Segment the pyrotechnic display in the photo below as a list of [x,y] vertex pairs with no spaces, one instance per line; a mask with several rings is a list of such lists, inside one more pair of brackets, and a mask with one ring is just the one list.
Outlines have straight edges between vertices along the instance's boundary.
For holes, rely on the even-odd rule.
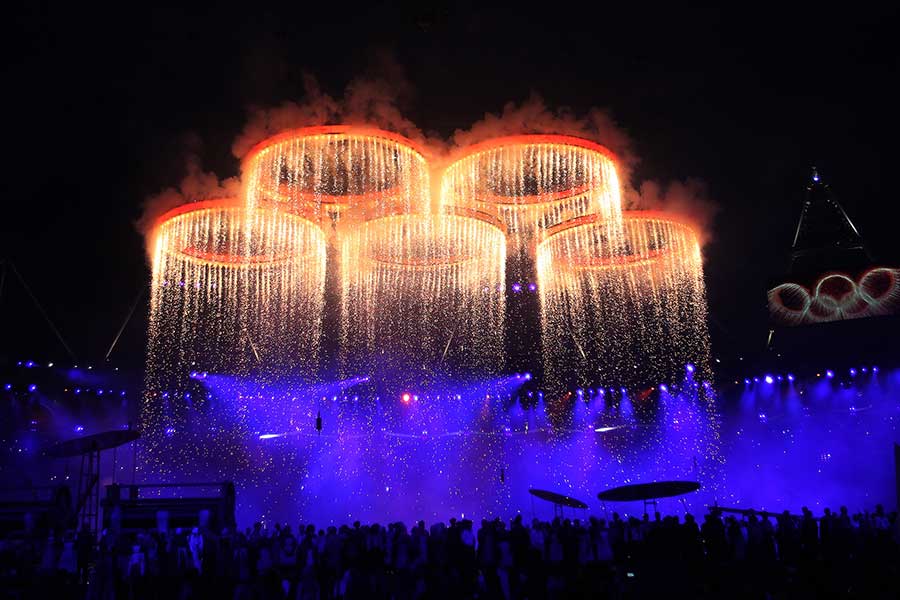
[[502,224],[487,215],[459,210],[434,214],[404,214],[371,220],[355,227],[344,237],[342,249],[341,344],[344,372],[377,374],[378,380],[394,381],[394,387],[412,386],[441,374],[459,377],[498,374],[503,367],[503,338],[505,311],[505,239]]
[[[700,470],[711,480],[718,464],[718,431],[711,410],[705,301],[700,244],[691,226],[660,212],[624,212],[615,155],[598,143],[567,135],[517,135],[488,140],[455,152],[449,160],[429,162],[429,153],[400,135],[367,126],[321,126],[286,130],[256,144],[242,160],[243,192],[238,200],[188,203],[160,217],[152,236],[153,286],[144,419],[150,461],[162,472],[227,477],[267,491],[247,501],[248,510],[317,511],[330,517],[426,510],[493,511],[523,504],[523,496],[496,479],[499,473],[583,495],[594,479],[618,480],[635,471],[673,477]],[[649,399],[645,387],[669,381],[672,391]],[[349,501],[327,509],[336,493]],[[524,359],[534,373],[511,367]],[[215,445],[225,450],[220,456],[203,449]],[[557,482],[559,469],[571,474]],[[432,181],[441,195],[432,199]],[[685,448],[675,457],[666,449]]]
[[429,210],[429,171],[425,158],[411,141],[399,135],[373,128],[342,126],[321,126],[288,131],[258,143],[243,160],[243,171],[247,186],[247,206],[252,207],[260,202],[271,201],[286,209],[312,215],[318,219],[336,219],[352,208],[356,218],[371,218],[390,213]]
[[689,364],[704,369],[709,359],[705,293],[700,245],[696,235],[689,226],[666,214],[639,211],[624,213],[621,227],[592,215],[581,217],[547,230],[538,248],[537,265],[540,292],[543,351],[547,379],[564,388],[568,385],[649,385],[673,379]]
[[197,11],[151,3],[138,18],[80,3],[25,2],[3,35],[17,51],[5,75],[11,167],[0,231],[0,598],[160,598],[557,600],[565,598],[826,597],[900,598],[900,245],[887,206],[897,184],[896,5],[812,11],[781,5],[775,20],[762,10],[736,20],[726,11],[686,4],[586,3],[574,9],[457,2],[240,4]]
[[254,363],[276,373],[287,368],[314,373],[322,317],[325,258],[325,238],[318,226],[306,219],[263,206],[248,210],[229,201],[207,201],[173,210],[160,220],[153,249],[150,359],[154,372],[201,363],[209,369],[247,372]]
[[584,139],[560,135],[520,135],[485,141],[464,150],[464,155],[447,167],[442,180],[442,202],[447,205],[471,206],[494,214],[506,224],[514,240],[517,252],[533,252],[536,232],[576,217],[592,214],[616,223],[621,212],[620,188],[614,155],[604,147]]

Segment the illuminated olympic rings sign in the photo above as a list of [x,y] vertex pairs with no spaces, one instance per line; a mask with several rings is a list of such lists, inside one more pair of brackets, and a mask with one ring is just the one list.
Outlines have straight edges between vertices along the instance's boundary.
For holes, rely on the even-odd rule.
[[856,279],[846,273],[830,273],[823,276],[810,288],[796,283],[784,283],[768,291],[768,299],[770,314],[777,325],[799,325],[892,314],[900,310],[900,268],[877,267],[866,271]]

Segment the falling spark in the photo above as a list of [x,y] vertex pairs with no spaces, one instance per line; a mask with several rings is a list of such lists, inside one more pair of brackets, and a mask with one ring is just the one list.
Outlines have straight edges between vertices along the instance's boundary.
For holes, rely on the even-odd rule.
[[[497,372],[502,365],[502,336],[505,305],[502,290],[504,286],[505,240],[502,226],[489,216],[472,211],[457,210],[448,213],[425,215],[398,215],[372,220],[357,227],[345,237],[342,249],[342,348],[345,372],[380,372],[382,378],[393,378],[400,387],[418,384],[440,367],[458,375]],[[448,324],[456,329],[444,348],[443,342]]]
[[182,424],[187,407],[171,400],[161,390],[181,380],[195,364],[207,371],[245,373],[258,361],[268,373],[299,372],[312,373],[316,368],[322,316],[325,257],[325,238],[318,226],[305,219],[262,206],[250,211],[230,201],[214,200],[183,206],[163,216],[156,227],[153,243],[152,286],[147,366],[147,386],[142,413],[145,431],[151,432]]
[[[701,455],[714,467],[718,441],[708,389],[685,386],[659,401],[660,418],[645,423],[641,405],[656,400],[627,392],[636,380],[652,376],[654,385],[694,363],[698,382],[707,372],[706,314],[699,246],[691,228],[658,213],[622,214],[615,158],[605,148],[578,138],[551,135],[506,137],[472,147],[444,172],[439,205],[433,206],[426,153],[401,136],[367,127],[325,126],[284,132],[257,145],[242,162],[245,197],[238,202],[212,201],[181,208],[160,219],[153,241],[153,289],[148,356],[148,390],[144,403],[145,429],[172,433],[153,441],[154,474],[240,479],[247,490],[259,490],[259,510],[269,514],[330,510],[339,495],[354,512],[383,514],[396,509],[401,489],[410,506],[500,512],[511,502],[510,489],[488,484],[500,469],[511,480],[526,475],[553,482],[564,472],[569,490],[587,489],[608,476],[624,482],[635,472],[684,473],[683,457]],[[546,384],[563,388],[571,377],[582,387],[607,385],[596,393],[573,394],[573,388],[537,392],[534,401],[461,382],[474,376],[501,385],[512,326],[506,304],[507,278],[539,294],[517,294],[517,301],[540,299],[541,339],[533,326],[514,335],[542,342]],[[394,389],[389,401],[364,391],[346,396],[321,380],[320,339],[338,332],[339,381],[371,382],[369,390]],[[194,370],[205,375],[188,383],[217,393],[190,395],[167,385]],[[561,428],[548,414],[570,412],[572,428]],[[283,383],[286,372],[300,377],[305,392]],[[340,318],[326,325],[325,314]]]
[[[537,268],[540,287],[543,350],[546,373],[550,381],[564,387],[573,381],[632,386],[653,384],[659,381],[674,380],[689,363],[697,365],[701,373],[706,373],[709,353],[701,253],[697,237],[690,227],[662,213],[643,211],[624,214],[621,230],[596,215],[581,217],[548,230],[537,251]],[[587,361],[572,361],[568,339],[573,339],[579,353],[588,357]]]

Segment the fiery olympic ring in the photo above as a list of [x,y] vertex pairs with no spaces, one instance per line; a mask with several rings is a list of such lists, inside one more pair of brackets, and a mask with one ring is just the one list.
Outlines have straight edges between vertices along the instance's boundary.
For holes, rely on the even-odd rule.
[[[457,266],[485,258],[487,248],[499,245],[505,247],[505,228],[502,222],[492,215],[476,210],[457,207],[448,207],[438,214],[429,216],[404,213],[399,213],[371,220],[356,228],[358,233],[347,237],[347,259],[351,254],[386,267],[408,270],[427,270]],[[399,253],[396,240],[404,240]]]
[[595,214],[575,218],[545,230],[540,247],[551,252],[551,244],[565,242],[566,261],[556,267],[579,270],[631,269],[659,264],[670,258],[686,256],[699,258],[699,244],[696,233],[690,224],[673,215],[658,211],[623,211],[621,227]]
[[194,263],[239,268],[247,268],[277,265],[323,254],[325,243],[321,229],[311,221],[301,216],[278,210],[270,205],[258,207],[250,211],[229,198],[190,203],[173,209],[158,219],[155,230],[154,265],[164,260],[181,260]]
[[425,201],[427,197],[428,175],[425,150],[413,141],[395,133],[364,126],[332,125],[289,130],[263,140],[251,149],[242,161],[242,170],[250,188],[249,195],[255,201],[269,201],[299,209],[321,208],[330,213],[339,213],[355,207],[400,205],[409,201]]
[[443,174],[441,188],[442,204],[456,206],[471,206],[494,214],[503,220],[511,233],[539,227],[548,227],[578,216],[600,211],[605,218],[618,220],[621,209],[621,202],[615,155],[605,147],[585,139],[566,135],[527,134],[491,139],[466,148],[458,159],[448,166]]

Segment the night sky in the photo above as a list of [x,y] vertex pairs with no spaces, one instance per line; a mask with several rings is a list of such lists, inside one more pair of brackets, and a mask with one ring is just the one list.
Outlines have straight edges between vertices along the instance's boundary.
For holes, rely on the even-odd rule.
[[[73,3],[64,6],[32,1],[26,9],[6,14],[8,32],[3,35],[6,166],[0,223],[0,257],[10,258],[82,361],[100,361],[148,274],[142,239],[135,226],[144,198],[181,180],[187,151],[201,155],[204,168],[225,177],[237,175],[238,163],[229,150],[252,105],[267,106],[302,96],[302,72],[314,73],[327,92],[339,96],[347,82],[367,69],[375,52],[391,52],[416,90],[403,112],[422,129],[447,135],[537,91],[551,107],[568,106],[580,114],[595,106],[607,109],[632,137],[641,162],[635,176],[661,181],[701,177],[720,208],[705,255],[715,351],[762,348],[766,333],[765,289],[783,269],[811,165],[817,165],[878,258],[897,265],[896,223],[889,208],[896,202],[898,64],[896,12],[821,9],[793,12],[786,5],[744,13],[686,12],[686,8],[583,11],[550,4],[535,12],[533,2],[486,10],[478,3],[406,3],[358,10],[342,3],[298,4],[286,13],[220,8],[197,11],[128,8],[120,14]],[[0,299],[0,358],[62,359],[66,355],[9,272]],[[141,364],[147,311],[145,300],[112,359],[131,366]]]

